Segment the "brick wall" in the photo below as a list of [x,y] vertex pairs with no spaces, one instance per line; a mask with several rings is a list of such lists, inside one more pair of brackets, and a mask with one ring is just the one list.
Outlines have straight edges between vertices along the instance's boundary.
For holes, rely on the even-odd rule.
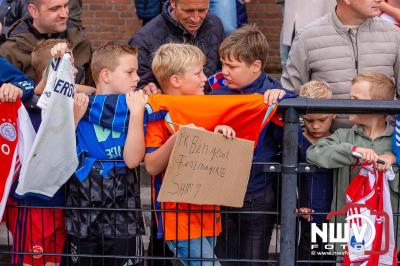
[[[83,5],[82,20],[85,27],[88,38],[92,41],[94,48],[105,42],[114,40],[123,41],[127,41],[134,32],[138,31],[141,25],[141,21],[136,16],[135,11],[134,0],[83,0]],[[252,3],[248,4],[248,13],[249,21],[257,24],[267,37],[270,45],[270,53],[267,67],[267,71],[276,73],[281,71],[279,55],[279,35],[282,22],[280,5],[275,4],[276,0],[252,0]]]

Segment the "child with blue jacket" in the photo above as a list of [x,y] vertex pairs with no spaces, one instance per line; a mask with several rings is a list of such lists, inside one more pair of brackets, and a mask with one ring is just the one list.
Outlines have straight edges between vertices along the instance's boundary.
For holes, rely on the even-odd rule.
[[[265,36],[253,25],[247,25],[235,31],[224,40],[219,49],[222,65],[222,73],[218,73],[209,79],[213,90],[210,94],[216,95],[227,94],[231,95],[252,94],[264,94],[265,102],[272,104],[285,97],[295,97],[296,95],[283,89],[279,81],[273,80],[263,72],[268,54],[268,43]],[[257,259],[266,260],[274,223],[274,216],[270,214],[238,213],[233,213],[223,216],[223,230],[217,242],[217,256],[223,258]],[[274,211],[276,206],[276,196],[273,186],[273,181],[277,174],[272,173],[264,173],[262,169],[263,165],[256,165],[252,167],[243,207],[241,208],[224,208],[236,212],[246,212],[250,211],[267,212]],[[277,119],[271,122],[262,132],[254,153],[253,162],[278,162],[281,148],[283,131],[282,122]],[[222,265],[229,265],[229,262],[223,262]]]
[[[298,191],[299,201],[297,210],[301,218],[299,222],[300,230],[300,234],[298,254],[298,259],[303,260],[333,260],[334,256],[320,255],[311,255],[311,222],[315,223],[319,226],[326,221],[326,214],[309,214],[312,213],[330,213],[333,194],[333,169],[318,168],[315,172],[301,175],[298,183],[299,185]],[[332,134],[331,128],[332,122],[336,115],[332,114],[303,114],[304,130],[299,137],[299,160],[306,163],[306,153],[309,147],[321,138],[326,137]],[[330,99],[332,96],[332,91],[326,83],[317,81],[311,81],[301,86],[299,95],[303,97],[318,99]],[[313,251],[324,251],[322,241],[317,245],[322,248]]]

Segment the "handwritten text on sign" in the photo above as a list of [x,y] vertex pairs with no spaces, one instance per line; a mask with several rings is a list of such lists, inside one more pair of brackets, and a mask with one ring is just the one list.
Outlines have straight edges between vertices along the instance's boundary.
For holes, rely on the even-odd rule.
[[158,201],[163,202],[181,202],[197,204],[212,204],[239,207],[243,206],[243,201],[248,182],[253,154],[254,142],[242,139],[228,139],[221,135],[207,131],[186,127],[181,127],[176,140],[163,181],[161,189],[158,197]]

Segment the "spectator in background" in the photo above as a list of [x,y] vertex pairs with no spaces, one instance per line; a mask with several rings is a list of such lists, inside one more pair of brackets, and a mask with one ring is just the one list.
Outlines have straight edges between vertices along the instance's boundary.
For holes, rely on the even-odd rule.
[[162,5],[165,1],[166,0],[135,0],[136,13],[138,18],[142,20],[142,24],[143,26],[146,24],[155,17],[160,14]]
[[85,84],[92,84],[92,79],[90,71],[90,63],[92,52],[90,41],[85,37],[81,28],[75,26],[67,21],[69,13],[68,0],[29,0],[28,10],[31,16],[26,17],[13,24],[7,33],[7,40],[0,48],[0,55],[4,57],[15,66],[25,73],[34,81],[38,83],[40,79],[35,72],[31,64],[31,54],[33,49],[40,40],[53,38],[60,39],[66,39],[73,44],[73,51],[76,65],[83,67],[85,77],[83,80]]
[[82,25],[81,15],[82,11],[81,12],[82,6],[82,0],[69,0],[69,19],[71,22],[73,24],[78,27],[82,29],[84,28]]
[[382,12],[380,16],[383,19],[400,27],[400,1],[398,0],[386,0],[380,4],[380,9]]
[[11,25],[18,20],[25,16],[29,15],[28,9],[27,8],[27,4],[28,0],[0,0],[0,45],[5,42],[6,38],[6,33]]
[[[219,17],[223,23],[225,35],[228,35],[239,27],[247,22],[247,17],[246,12],[245,3],[250,3],[252,0],[210,0],[210,11]],[[243,24],[243,20],[245,21]]]
[[[376,71],[384,73],[395,80],[398,94],[400,90],[400,67],[399,63],[400,37],[400,29],[392,24],[375,17],[380,14],[380,5],[383,0],[338,0],[336,10],[332,8],[332,12],[319,19],[299,32],[293,42],[286,69],[284,69],[281,81],[284,88],[296,91],[305,83],[311,80],[324,81],[331,87],[334,99],[350,99],[350,94],[351,81],[357,74],[370,71]],[[334,124],[334,128],[351,126],[346,118],[338,116]]]
[[163,6],[162,13],[148,23],[132,36],[128,43],[139,48],[139,54],[138,58],[139,64],[139,68],[138,73],[140,77],[138,88],[142,88],[151,83],[157,83],[151,68],[151,64],[154,52],[162,45],[168,43],[182,43],[193,44],[202,50],[207,57],[207,62],[204,69],[205,76],[210,76],[216,72],[220,64],[218,52],[218,48],[224,37],[223,26],[218,17],[208,12],[209,0],[199,0],[195,1],[189,0],[169,0]]
[[328,13],[333,9],[336,4],[336,0],[285,0],[277,3],[281,4],[283,3],[283,23],[281,33],[281,44],[280,48],[281,60],[282,67],[285,68],[286,66],[288,55],[294,38],[297,31],[298,31],[311,22],[319,18]]

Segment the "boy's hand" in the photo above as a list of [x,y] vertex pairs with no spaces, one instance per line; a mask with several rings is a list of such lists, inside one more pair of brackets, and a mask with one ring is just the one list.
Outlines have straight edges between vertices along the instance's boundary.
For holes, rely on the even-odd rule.
[[20,88],[12,84],[8,83],[4,83],[0,88],[0,102],[15,102],[17,98],[18,97],[22,97],[23,93],[23,90]]
[[356,147],[355,152],[360,153],[362,157],[360,159],[365,162],[370,163],[376,163],[378,159],[378,155],[376,154],[374,150],[367,148]]
[[298,213],[300,217],[304,219],[309,222],[313,220],[312,215],[308,214],[301,214],[304,213],[310,213],[314,212],[314,210],[310,208],[305,207],[301,207],[301,208],[296,209],[296,213]]
[[215,133],[219,133],[228,138],[232,139],[236,137],[236,133],[235,132],[230,126],[223,125],[219,125],[215,127],[214,131]]
[[147,84],[143,89],[143,90],[146,95],[161,94],[162,94],[161,90],[153,83],[151,82]]
[[375,163],[374,166],[375,169],[382,172],[386,172],[390,167],[392,165],[396,162],[396,158],[393,154],[387,153],[389,154],[383,154],[378,156],[378,160],[379,159],[385,162],[385,164],[383,164]]
[[280,89],[270,89],[266,91],[265,90],[264,97],[264,102],[269,105],[275,104],[279,102],[277,101],[280,100],[286,95],[286,92],[284,90]]
[[65,43],[59,43],[52,47],[50,52],[52,57],[55,58],[62,58],[64,55],[69,49],[68,50],[68,45]]
[[191,128],[193,128],[201,130],[205,130],[205,128],[203,127],[199,127],[196,125],[192,123],[191,124],[183,125]]
[[138,91],[128,92],[126,95],[126,103],[130,112],[132,113],[139,112],[144,112],[144,109],[148,99],[148,95],[147,95],[142,91],[144,90],[136,90]]
[[75,125],[77,125],[84,115],[86,111],[88,106],[89,98],[86,94],[82,93],[75,93],[74,98],[74,107],[73,109],[74,113],[74,117]]

